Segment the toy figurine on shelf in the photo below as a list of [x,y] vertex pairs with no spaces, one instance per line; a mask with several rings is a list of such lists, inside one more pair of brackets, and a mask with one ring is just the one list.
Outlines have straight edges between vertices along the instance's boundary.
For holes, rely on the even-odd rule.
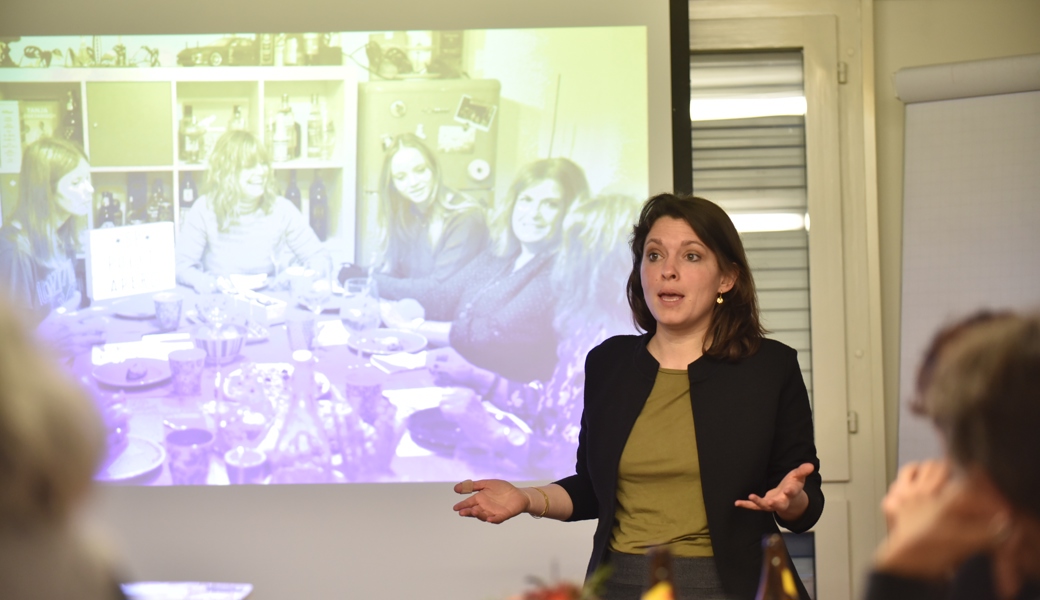
[[122,44],[118,44],[112,48],[115,53],[115,67],[126,67],[127,63],[126,46]]
[[4,38],[0,40],[0,67],[17,67],[18,65],[11,60],[10,44],[12,41],[16,41],[20,38]]
[[65,58],[65,67],[92,67],[95,63],[95,58],[93,48],[83,45],[78,52],[71,47],[68,48]]
[[23,52],[25,57],[33,61],[30,66],[35,67],[50,67],[54,57],[62,58],[62,52],[60,49],[48,50],[44,50],[37,46],[32,45],[26,47]]
[[141,49],[147,53],[149,58],[148,63],[150,67],[157,67],[161,66],[159,58],[159,48],[154,48],[147,46],[142,46]]

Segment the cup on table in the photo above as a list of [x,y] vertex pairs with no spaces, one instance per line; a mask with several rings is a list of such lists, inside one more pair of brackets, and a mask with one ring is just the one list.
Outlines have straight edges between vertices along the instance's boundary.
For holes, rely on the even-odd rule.
[[175,292],[162,292],[154,295],[155,309],[156,318],[162,331],[170,331],[175,330],[179,327],[184,297],[180,294]]
[[260,450],[239,446],[226,452],[224,456],[227,473],[230,484],[253,484],[262,483],[267,471],[267,458],[265,453]]
[[286,317],[286,326],[290,348],[292,351],[301,350],[314,350],[316,331],[316,317],[312,314],[294,311]]
[[210,465],[210,451],[214,441],[214,434],[205,429],[188,427],[168,432],[165,439],[168,465],[173,485],[205,485],[208,476]]
[[172,377],[172,386],[175,394],[181,396],[197,396],[201,394],[202,375],[207,355],[204,350],[196,348],[171,351],[168,358],[170,365]]
[[386,379],[385,373],[371,364],[366,363],[347,367],[344,372],[346,398],[352,405],[357,407],[361,418],[370,424],[374,424],[378,418],[386,413],[395,413],[396,409],[382,394],[384,383]]

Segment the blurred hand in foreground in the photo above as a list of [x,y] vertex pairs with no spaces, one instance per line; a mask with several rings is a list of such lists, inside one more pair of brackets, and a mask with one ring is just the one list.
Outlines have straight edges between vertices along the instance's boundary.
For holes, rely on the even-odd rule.
[[963,561],[974,554],[991,551],[1008,542],[1013,532],[1010,510],[1006,502],[983,474],[976,473],[953,479],[943,464],[908,464],[901,471],[882,504],[890,527],[889,536],[880,546],[875,556],[876,567],[881,571],[909,577],[937,580],[948,577]]

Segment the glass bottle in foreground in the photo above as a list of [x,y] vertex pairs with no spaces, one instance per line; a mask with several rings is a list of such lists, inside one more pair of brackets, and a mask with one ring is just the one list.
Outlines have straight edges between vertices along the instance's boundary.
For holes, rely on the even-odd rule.
[[290,381],[289,407],[275,447],[271,455],[271,484],[329,483],[333,481],[331,453],[330,445],[317,410],[314,374],[314,358],[312,352],[305,350],[298,350],[292,353],[293,370]]
[[783,539],[780,534],[770,534],[763,537],[763,561],[758,590],[755,597],[756,600],[799,600],[799,595],[794,573],[791,569]]

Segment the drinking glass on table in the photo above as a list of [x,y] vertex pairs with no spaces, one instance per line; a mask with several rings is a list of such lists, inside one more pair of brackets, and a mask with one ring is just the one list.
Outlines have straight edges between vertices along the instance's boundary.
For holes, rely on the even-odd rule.
[[233,298],[229,295],[224,293],[216,284],[201,294],[197,303],[198,316],[209,325],[215,333],[220,331],[224,325],[228,323],[232,316],[233,308]]
[[[375,278],[348,278],[344,285],[344,298],[340,312],[340,318],[344,326],[351,334],[352,339],[364,330],[377,328],[381,322],[378,291]],[[361,350],[355,343],[355,348],[360,356]]]

